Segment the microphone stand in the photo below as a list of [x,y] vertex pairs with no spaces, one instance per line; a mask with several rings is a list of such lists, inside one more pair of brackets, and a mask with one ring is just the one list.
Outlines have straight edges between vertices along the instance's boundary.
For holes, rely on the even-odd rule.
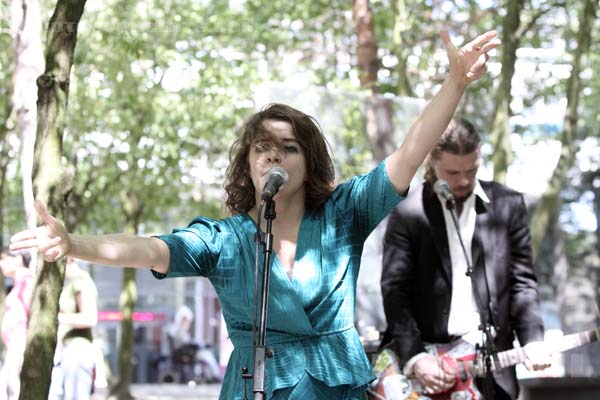
[[263,274],[260,303],[260,310],[258,339],[254,346],[253,393],[253,400],[262,400],[266,399],[264,386],[265,378],[265,365],[266,357],[273,357],[272,349],[267,349],[265,345],[268,296],[270,269],[270,261],[272,252],[273,236],[271,232],[272,228],[272,221],[276,218],[275,207],[275,202],[270,198],[265,201],[266,205],[265,212],[266,230],[263,242],[262,239],[264,257],[263,264]]
[[[483,395],[484,399],[494,399],[493,373],[492,366],[492,357],[496,365],[500,365],[492,333],[493,323],[493,314],[484,308],[476,282],[473,276],[473,268],[465,247],[460,230],[456,213],[454,199],[451,197],[446,199],[445,205],[451,215],[467,265],[467,270],[466,275],[470,278],[475,301],[479,312],[480,320],[479,330],[483,331],[484,339],[484,346],[476,345],[476,352],[480,352],[483,358],[485,371],[485,377],[483,380]],[[488,297],[490,296],[488,287]]]

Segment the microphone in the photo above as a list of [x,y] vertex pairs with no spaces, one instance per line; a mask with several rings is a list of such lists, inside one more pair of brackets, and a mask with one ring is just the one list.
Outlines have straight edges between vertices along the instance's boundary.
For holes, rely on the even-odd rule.
[[443,197],[446,201],[446,207],[449,209],[454,208],[454,201],[455,203],[454,197],[447,182],[439,178],[435,183],[433,188],[435,193]]
[[267,173],[267,181],[263,189],[261,196],[262,200],[266,201],[270,201],[272,197],[276,195],[280,188],[287,183],[288,177],[288,173],[284,168],[280,167],[272,167]]

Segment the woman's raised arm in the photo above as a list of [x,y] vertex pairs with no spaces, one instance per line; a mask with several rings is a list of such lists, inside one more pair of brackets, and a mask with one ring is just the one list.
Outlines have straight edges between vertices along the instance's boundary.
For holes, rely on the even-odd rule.
[[391,154],[386,163],[386,169],[391,181],[398,193],[404,193],[408,187],[418,168],[422,163],[430,150],[447,127],[468,84],[484,75],[487,69],[488,52],[501,44],[500,40],[496,38],[497,33],[493,31],[486,32],[459,49],[452,43],[447,32],[443,31],[440,35],[445,45],[448,56],[450,71],[441,88],[412,125],[403,142],[395,152]]

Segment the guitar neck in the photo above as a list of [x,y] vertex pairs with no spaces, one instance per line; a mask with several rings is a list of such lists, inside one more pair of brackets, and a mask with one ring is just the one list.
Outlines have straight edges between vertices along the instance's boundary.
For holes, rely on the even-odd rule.
[[[562,352],[575,348],[582,345],[600,340],[600,328],[594,329],[578,333],[566,335],[554,342],[553,341],[555,351]],[[526,355],[523,348],[516,348],[510,350],[498,353],[498,357],[500,365],[494,369],[496,370],[504,368],[526,361]]]

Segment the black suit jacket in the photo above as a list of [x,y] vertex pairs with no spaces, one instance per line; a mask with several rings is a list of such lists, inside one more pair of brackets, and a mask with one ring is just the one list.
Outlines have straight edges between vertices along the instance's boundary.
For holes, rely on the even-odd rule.
[[[447,332],[452,290],[452,269],[442,206],[433,190],[432,185],[426,182],[411,193],[391,214],[384,239],[383,262],[381,285],[385,312],[388,326],[382,345],[394,348],[403,364],[413,356],[424,351],[424,343],[446,343],[453,340]],[[515,332],[521,345],[543,339],[543,324],[540,315],[536,277],[533,271],[529,229],[527,223],[526,207],[521,194],[498,183],[479,181],[490,201],[486,204],[480,197],[476,198],[476,223],[472,243],[473,275],[484,306],[489,304],[499,330],[495,340],[496,347],[500,351],[511,348]],[[511,397],[517,398],[518,386],[514,367],[495,373],[494,379]],[[487,274],[488,286],[483,273]]]

